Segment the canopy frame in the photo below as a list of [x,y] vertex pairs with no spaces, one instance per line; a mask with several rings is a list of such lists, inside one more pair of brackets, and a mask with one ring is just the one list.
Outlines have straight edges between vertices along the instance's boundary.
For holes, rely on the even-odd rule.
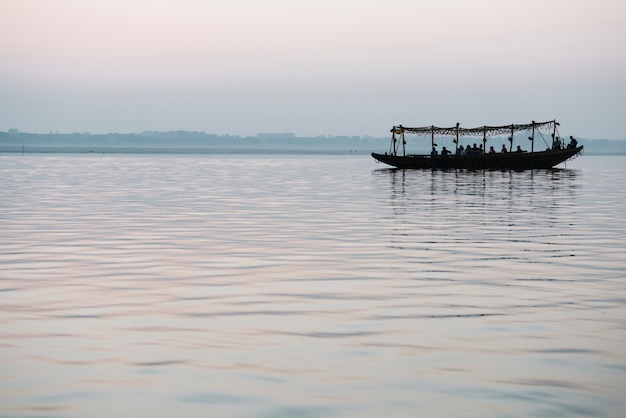
[[482,136],[483,146],[486,146],[487,138],[495,136],[509,134],[510,148],[512,151],[513,142],[513,138],[516,132],[528,131],[532,131],[532,136],[528,139],[532,141],[532,151],[534,151],[534,145],[535,131],[541,129],[546,130],[553,129],[553,147],[554,145],[554,138],[558,124],[555,120],[543,122],[533,122],[525,124],[515,124],[496,126],[489,126],[487,125],[474,128],[462,128],[458,122],[455,126],[447,127],[438,127],[433,125],[421,127],[406,127],[401,125],[393,126],[391,130],[392,134],[392,149],[393,155],[397,155],[399,148],[396,144],[397,139],[396,135],[401,138],[403,147],[402,152],[406,156],[404,135],[407,134],[427,136],[431,137],[432,147],[436,146],[434,141],[435,135],[442,136],[455,136],[454,141],[458,150],[459,137],[468,136]]

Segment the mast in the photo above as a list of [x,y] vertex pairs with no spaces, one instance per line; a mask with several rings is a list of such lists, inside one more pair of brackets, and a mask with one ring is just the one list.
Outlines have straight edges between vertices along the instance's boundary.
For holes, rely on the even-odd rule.
[[552,137],[552,144],[551,149],[554,149],[555,142],[556,136],[557,124],[555,119],[553,122],[554,125]]

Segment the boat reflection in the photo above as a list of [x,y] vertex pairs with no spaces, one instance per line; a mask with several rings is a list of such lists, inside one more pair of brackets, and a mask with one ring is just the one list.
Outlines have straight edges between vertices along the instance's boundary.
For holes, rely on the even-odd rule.
[[[570,169],[530,170],[519,172],[509,171],[419,170],[401,170],[392,169],[375,171],[373,176],[380,190],[387,190],[389,206],[394,227],[394,236],[404,236],[402,242],[429,242],[431,247],[442,245],[465,251],[473,245],[493,246],[503,242],[529,242],[529,245],[546,244],[557,242],[577,216],[577,192],[580,181],[580,171]],[[406,246],[397,242],[393,245]]]

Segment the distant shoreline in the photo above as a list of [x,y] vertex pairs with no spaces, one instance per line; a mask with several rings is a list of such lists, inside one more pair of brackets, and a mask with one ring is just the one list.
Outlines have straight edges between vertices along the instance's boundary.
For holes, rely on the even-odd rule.
[[177,154],[181,155],[188,154],[216,154],[227,155],[225,154],[240,155],[252,154],[261,155],[369,155],[370,150],[342,150],[320,149],[296,148],[264,148],[234,147],[230,148],[204,147],[197,148],[191,147],[172,148],[168,147],[111,147],[57,146],[0,146],[0,155],[5,154],[117,154]]
[[[131,133],[127,134],[52,133],[46,134],[24,133],[13,129],[7,132],[0,132],[0,154],[13,153],[113,153],[188,154],[319,154],[323,155],[344,154],[368,154],[372,152],[383,152],[389,149],[390,139],[385,137],[333,136],[299,137],[291,133],[266,133],[243,137],[184,131]],[[585,146],[584,153],[590,155],[626,155],[626,140],[587,139],[581,138],[578,143]],[[407,138],[407,153],[428,153],[430,149],[430,141],[419,137]],[[489,139],[488,144],[493,144],[498,150],[502,143],[508,143],[505,138],[495,137]],[[526,149],[530,146],[529,141],[516,138],[515,143]],[[450,138],[435,138],[440,145],[452,142]],[[534,149],[543,149],[547,145],[536,139]]]

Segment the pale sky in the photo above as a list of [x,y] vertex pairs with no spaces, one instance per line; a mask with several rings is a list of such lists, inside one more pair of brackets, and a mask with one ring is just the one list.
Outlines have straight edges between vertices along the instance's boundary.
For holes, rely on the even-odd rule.
[[14,128],[24,132],[140,132],[146,130],[196,130],[219,134],[254,135],[260,132],[291,132],[300,136],[331,135],[387,136],[391,126],[460,125],[467,127],[552,120],[561,122],[560,133],[585,138],[626,139],[626,0],[131,0],[0,0],[0,132]]

